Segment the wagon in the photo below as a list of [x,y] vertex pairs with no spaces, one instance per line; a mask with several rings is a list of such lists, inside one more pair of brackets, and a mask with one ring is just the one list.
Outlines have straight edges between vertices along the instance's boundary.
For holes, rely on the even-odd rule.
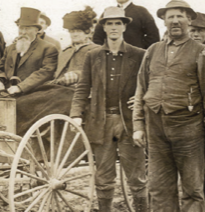
[[[92,151],[88,140],[82,128],[77,125],[70,117],[60,114],[55,114],[49,115],[39,120],[31,126],[24,136],[21,137],[15,134],[16,122],[16,110],[15,99],[11,98],[0,98],[0,105],[1,109],[0,116],[0,183],[0,204],[9,204],[10,212],[25,212],[30,211],[49,212],[82,211],[89,212],[92,206],[94,189],[94,179],[95,169]],[[127,187],[126,178],[122,169],[121,170],[123,192],[130,211],[134,211],[129,191]],[[75,127],[75,132],[71,131],[71,127]]]

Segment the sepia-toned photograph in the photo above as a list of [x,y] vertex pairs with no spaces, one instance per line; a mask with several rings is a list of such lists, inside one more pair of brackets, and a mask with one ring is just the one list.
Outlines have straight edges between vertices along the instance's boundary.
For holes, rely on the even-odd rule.
[[205,212],[205,117],[205,0],[106,0],[1,0],[0,5],[0,179],[0,212]]

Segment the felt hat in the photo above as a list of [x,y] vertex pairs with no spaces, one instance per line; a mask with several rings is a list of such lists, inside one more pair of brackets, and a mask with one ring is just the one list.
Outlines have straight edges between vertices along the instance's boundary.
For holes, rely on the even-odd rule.
[[125,12],[122,8],[111,6],[113,7],[107,7],[104,11],[103,16],[99,21],[100,24],[104,24],[107,19],[122,19],[123,22],[127,24],[130,24],[128,23],[132,22],[132,18],[128,17],[125,16]]
[[197,12],[197,18],[191,22],[191,26],[202,28],[205,28],[205,14],[203,13],[201,13]]
[[168,2],[165,8],[160,8],[157,12],[157,16],[162,19],[163,19],[164,14],[165,14],[168,9],[181,8],[185,9],[190,15],[192,20],[196,19],[197,15],[195,11],[191,8],[189,4],[183,0],[170,0],[172,1]]
[[40,17],[41,18],[45,20],[48,27],[49,26],[51,25],[51,20],[50,19],[45,13],[41,12]]

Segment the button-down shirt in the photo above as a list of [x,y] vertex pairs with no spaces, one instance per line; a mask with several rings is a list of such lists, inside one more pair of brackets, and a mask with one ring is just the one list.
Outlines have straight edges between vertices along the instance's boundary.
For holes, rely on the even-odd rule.
[[123,53],[125,52],[124,43],[125,42],[123,42],[117,54],[111,52],[107,44],[104,48],[106,55],[106,108],[117,107],[119,106],[119,87],[121,72],[121,68]]

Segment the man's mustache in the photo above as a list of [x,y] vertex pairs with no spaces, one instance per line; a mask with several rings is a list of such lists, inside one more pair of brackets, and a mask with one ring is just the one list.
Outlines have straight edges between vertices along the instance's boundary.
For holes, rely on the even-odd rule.
[[18,40],[24,39],[28,39],[26,40],[30,39],[26,36],[20,36],[19,35]]

